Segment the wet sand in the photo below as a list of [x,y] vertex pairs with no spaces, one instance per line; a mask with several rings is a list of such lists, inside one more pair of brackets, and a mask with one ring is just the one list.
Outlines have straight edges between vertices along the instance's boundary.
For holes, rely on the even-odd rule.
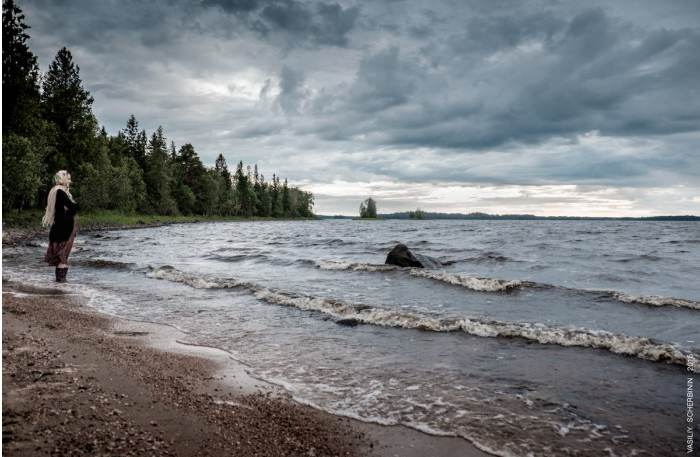
[[2,364],[3,456],[55,455],[252,456],[405,456],[409,457],[488,456],[463,439],[431,436],[405,427],[386,427],[335,416],[294,402],[279,388],[251,377],[244,366],[233,361],[228,353],[215,349],[189,346],[177,343],[179,332],[167,326],[121,320],[98,313],[86,306],[84,297],[63,293],[61,286],[49,283],[42,289],[30,289],[4,281],[2,300]]

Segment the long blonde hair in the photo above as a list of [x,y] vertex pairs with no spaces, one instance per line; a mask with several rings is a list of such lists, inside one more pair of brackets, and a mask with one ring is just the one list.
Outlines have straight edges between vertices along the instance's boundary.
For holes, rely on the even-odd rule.
[[69,173],[64,170],[60,170],[53,177],[54,186],[49,192],[45,214],[42,219],[42,226],[47,227],[51,226],[54,222],[55,218],[56,194],[59,189],[64,191],[66,193],[70,200],[74,202],[73,198],[69,190],[68,177]]

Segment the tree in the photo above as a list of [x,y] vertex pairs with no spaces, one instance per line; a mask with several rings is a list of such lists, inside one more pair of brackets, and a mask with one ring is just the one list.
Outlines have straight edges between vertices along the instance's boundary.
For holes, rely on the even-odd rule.
[[282,205],[283,213],[285,217],[293,217],[292,211],[292,204],[287,179],[285,179],[282,190]]
[[284,214],[282,198],[282,189],[280,183],[280,178],[273,174],[273,178],[270,192],[271,194],[271,213],[270,213],[272,217],[282,217]]
[[255,191],[247,175],[243,171],[243,164],[241,160],[237,166],[236,172],[234,178],[236,193],[238,204],[238,215],[245,217],[250,217],[256,214],[257,198]]
[[[222,179],[226,189],[230,189],[232,185],[232,178],[227,166],[226,160],[222,154],[219,154],[216,160],[214,169],[216,170]],[[256,168],[257,171],[257,165]]]
[[39,102],[40,98],[39,69],[36,56],[30,51],[27,42],[30,37],[26,32],[30,27],[24,23],[25,16],[13,0],[6,0],[3,4],[2,61],[3,76],[2,83],[2,127],[3,133],[13,132],[26,137],[34,135],[38,129],[37,125],[40,121]]
[[149,153],[145,159],[146,169],[145,167],[144,179],[150,204],[158,214],[167,215],[178,215],[178,204],[173,197],[173,188],[175,184],[173,176],[173,168],[169,158],[161,126],[158,131],[152,135],[151,141],[149,144]]
[[409,212],[409,219],[423,220],[427,219],[427,217],[425,213],[419,207],[415,210],[417,211]]
[[89,159],[94,147],[97,131],[97,122],[92,112],[93,97],[82,86],[79,74],[79,67],[74,65],[70,51],[64,47],[58,53],[55,59],[51,64],[43,82],[42,107],[44,119],[51,125],[54,149],[48,161],[52,169],[77,169],[79,164]]
[[109,185],[114,173],[113,167],[110,161],[106,139],[100,137],[96,143],[96,150],[92,155],[90,161],[85,161],[79,165],[80,179],[73,192],[75,196],[79,201],[83,210],[91,211],[101,209],[114,209],[116,203]]
[[3,209],[16,208],[21,209],[34,203],[39,192],[45,185],[44,181],[45,167],[43,163],[43,156],[29,139],[10,132],[3,135],[2,146],[2,167],[4,174],[2,181],[2,199]]
[[360,218],[377,218],[377,211],[376,202],[371,198],[369,198],[362,203],[361,202],[360,209]]
[[134,115],[132,114],[129,119],[123,132],[125,140],[125,149],[124,154],[135,159],[138,164],[144,169],[147,144],[145,131],[139,132],[138,128],[139,124]]

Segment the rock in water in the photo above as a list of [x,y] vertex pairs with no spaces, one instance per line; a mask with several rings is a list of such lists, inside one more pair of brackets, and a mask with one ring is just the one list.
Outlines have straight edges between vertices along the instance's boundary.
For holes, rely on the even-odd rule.
[[352,327],[356,326],[360,323],[357,319],[351,318],[347,318],[345,319],[341,319],[336,321],[335,323],[342,326],[347,326]]
[[387,256],[385,263],[402,267],[432,268],[436,268],[440,266],[440,262],[437,260],[430,257],[413,253],[405,244],[399,244],[391,250]]

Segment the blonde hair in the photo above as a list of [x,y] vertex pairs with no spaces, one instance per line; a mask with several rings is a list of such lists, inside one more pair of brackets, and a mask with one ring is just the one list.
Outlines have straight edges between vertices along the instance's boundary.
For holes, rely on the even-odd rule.
[[55,217],[56,194],[59,189],[64,191],[72,202],[74,200],[69,190],[68,177],[69,173],[65,170],[59,170],[53,177],[54,186],[49,192],[45,214],[42,219],[42,226],[49,227],[54,223]]

